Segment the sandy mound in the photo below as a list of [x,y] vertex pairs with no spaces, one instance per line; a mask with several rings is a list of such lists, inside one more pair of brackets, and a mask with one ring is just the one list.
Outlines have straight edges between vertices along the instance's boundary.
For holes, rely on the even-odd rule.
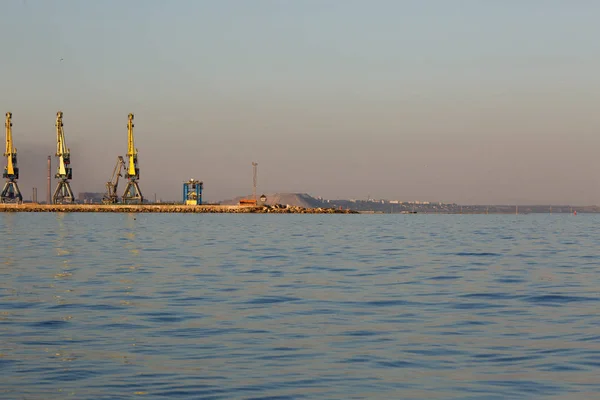
[[[307,194],[301,193],[274,193],[272,194],[265,194],[267,198],[266,205],[272,205],[279,204],[307,208],[312,208],[323,207],[320,201]],[[234,205],[238,204],[240,199],[245,198],[250,198],[253,196],[251,195],[246,196],[219,202],[223,205]]]

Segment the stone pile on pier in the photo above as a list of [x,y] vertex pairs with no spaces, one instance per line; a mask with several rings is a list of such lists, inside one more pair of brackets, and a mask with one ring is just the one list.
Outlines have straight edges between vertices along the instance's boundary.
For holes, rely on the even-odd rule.
[[0,212],[61,212],[132,213],[285,213],[308,214],[353,214],[357,211],[336,209],[330,208],[306,208],[286,205],[242,206],[212,205],[128,205],[64,204],[38,204],[26,203],[24,204],[0,204]]

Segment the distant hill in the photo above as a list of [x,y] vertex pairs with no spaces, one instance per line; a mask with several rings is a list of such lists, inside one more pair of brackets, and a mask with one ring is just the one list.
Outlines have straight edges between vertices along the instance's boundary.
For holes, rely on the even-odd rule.
[[[313,208],[322,207],[323,203],[319,200],[305,193],[274,193],[272,194],[265,194],[267,198],[266,205],[272,205],[277,204],[294,206],[296,207]],[[229,200],[221,201],[220,204],[225,205],[235,205],[239,203],[240,199],[247,198],[252,198],[252,194],[247,196],[239,197]]]

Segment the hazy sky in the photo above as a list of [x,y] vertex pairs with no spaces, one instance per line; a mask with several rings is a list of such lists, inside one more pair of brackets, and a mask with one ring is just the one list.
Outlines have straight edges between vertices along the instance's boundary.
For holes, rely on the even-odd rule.
[[35,185],[40,199],[45,199],[47,155],[55,153],[55,112],[63,110],[66,139],[72,153],[73,191],[103,191],[118,155],[126,153],[127,113],[135,113],[136,146],[139,150],[142,192],[148,198],[181,199],[181,182],[192,177],[205,181],[205,198],[213,202],[252,192],[252,161],[258,162],[259,192],[292,191],[330,198],[379,198],[470,203],[541,203],[600,204],[600,9],[600,1],[506,0],[499,1],[303,0],[116,0],[90,1],[10,0],[2,3],[0,82],[0,110],[13,112],[13,135],[19,152],[20,186],[28,200]]

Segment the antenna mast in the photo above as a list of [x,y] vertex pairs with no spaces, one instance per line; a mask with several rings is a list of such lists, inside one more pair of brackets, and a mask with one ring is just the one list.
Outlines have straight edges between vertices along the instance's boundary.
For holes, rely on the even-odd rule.
[[253,198],[256,204],[257,198],[256,192],[257,184],[257,169],[258,163],[254,162],[252,162],[253,170]]

